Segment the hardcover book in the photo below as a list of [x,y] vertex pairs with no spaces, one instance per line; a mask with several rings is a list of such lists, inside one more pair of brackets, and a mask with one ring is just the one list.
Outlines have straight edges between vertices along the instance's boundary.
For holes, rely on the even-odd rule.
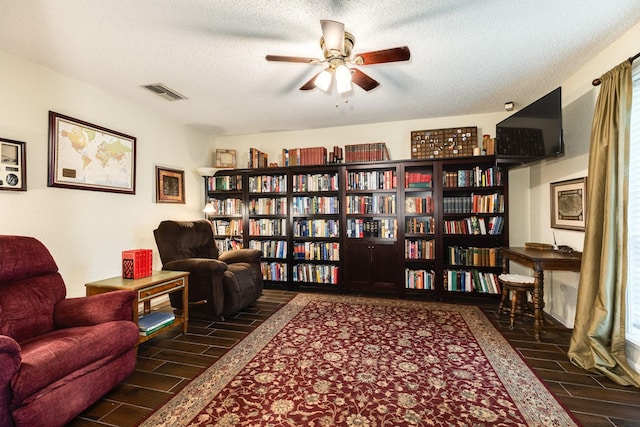
[[176,319],[173,313],[158,311],[156,311],[139,317],[138,322],[138,327],[141,332],[145,332],[152,331],[172,323]]

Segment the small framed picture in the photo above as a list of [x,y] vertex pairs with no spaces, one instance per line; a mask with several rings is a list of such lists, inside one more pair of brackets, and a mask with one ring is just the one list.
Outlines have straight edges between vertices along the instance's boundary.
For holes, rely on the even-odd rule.
[[25,142],[21,142],[7,139],[0,138],[0,190],[27,191],[26,180],[26,157]]
[[236,154],[236,150],[230,149],[216,149],[215,154],[215,167],[220,168],[237,168]]
[[156,203],[185,203],[185,194],[184,171],[160,167],[156,165]]
[[574,179],[551,183],[550,188],[551,226],[553,228],[585,231],[587,212],[587,177]]

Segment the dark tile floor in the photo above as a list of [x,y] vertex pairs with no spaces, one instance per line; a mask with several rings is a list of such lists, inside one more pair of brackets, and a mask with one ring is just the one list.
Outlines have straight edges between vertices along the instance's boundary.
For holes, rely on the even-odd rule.
[[[203,371],[293,297],[295,293],[283,291],[266,290],[258,302],[253,306],[222,322],[189,321],[189,334],[184,335],[176,328],[160,335],[140,346],[137,365],[135,373],[71,423],[70,426],[135,426],[180,390],[191,380]],[[584,426],[640,426],[640,389],[619,386],[602,376],[594,375],[572,365],[566,357],[571,331],[551,321],[547,322],[542,342],[535,341],[530,320],[517,320],[514,329],[509,329],[508,315],[496,320],[496,303],[483,303],[480,307],[547,385]]]

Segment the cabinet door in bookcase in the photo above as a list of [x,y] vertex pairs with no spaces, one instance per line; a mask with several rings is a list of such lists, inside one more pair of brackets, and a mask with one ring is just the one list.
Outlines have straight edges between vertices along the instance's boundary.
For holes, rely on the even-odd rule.
[[501,271],[501,246],[508,246],[508,237],[505,230],[506,212],[506,176],[494,163],[483,163],[481,158],[474,163],[443,164],[442,239],[443,292],[448,293],[499,294],[500,290],[497,278]]
[[299,286],[336,288],[340,287],[342,281],[341,272],[341,259],[339,177],[338,169],[325,168],[318,170],[311,168],[298,169],[292,173],[291,205],[292,209],[293,234],[292,239],[293,244],[292,271],[291,281],[293,285]]
[[368,239],[349,239],[346,244],[345,257],[345,288],[352,290],[358,290],[374,292],[387,292],[400,293],[399,283],[398,266],[399,254],[397,242],[387,242]]
[[248,231],[249,247],[262,250],[263,254],[262,267],[263,279],[267,285],[276,286],[284,286],[288,284],[289,277],[288,252],[288,206],[287,183],[288,177],[286,172],[269,171],[263,170],[262,171],[249,174],[247,187],[248,193]]
[[244,247],[243,234],[244,230],[243,209],[242,174],[227,174],[205,177],[207,204],[205,214],[206,218],[212,222],[215,240],[219,253]]
[[406,162],[404,167],[402,191],[404,202],[402,206],[404,213],[403,231],[404,269],[404,282],[405,293],[421,295],[427,293],[432,293],[435,289],[435,262],[437,250],[437,245],[435,221],[434,188],[434,164],[430,162]]

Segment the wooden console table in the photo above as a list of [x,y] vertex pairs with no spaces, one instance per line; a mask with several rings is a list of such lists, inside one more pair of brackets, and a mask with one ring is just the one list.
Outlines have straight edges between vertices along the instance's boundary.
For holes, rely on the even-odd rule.
[[533,294],[534,316],[534,332],[536,341],[540,341],[540,336],[543,330],[544,286],[544,270],[555,270],[579,272],[581,267],[581,262],[582,252],[576,252],[569,254],[551,250],[541,250],[522,247],[502,247],[503,263],[503,271],[508,272],[508,261],[512,261],[533,269],[534,273],[534,290]]
[[87,296],[118,290],[132,290],[136,291],[136,297],[133,304],[133,321],[138,325],[139,313],[139,304],[143,303],[143,315],[151,312],[151,300],[155,298],[175,292],[182,291],[182,312],[177,315],[173,323],[148,335],[141,335],[139,339],[139,343],[145,342],[154,336],[170,327],[181,325],[184,333],[187,333],[188,321],[188,280],[189,272],[173,271],[162,271],[153,271],[152,275],[147,277],[136,279],[126,279],[118,276],[85,284]]

